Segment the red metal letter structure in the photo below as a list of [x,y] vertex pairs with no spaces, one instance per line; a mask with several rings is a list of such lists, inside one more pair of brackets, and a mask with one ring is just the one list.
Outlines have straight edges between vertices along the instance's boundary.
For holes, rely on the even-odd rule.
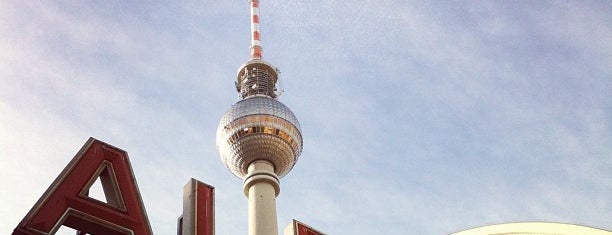
[[183,213],[179,219],[178,235],[214,235],[214,188],[211,186],[192,178],[184,187],[183,198]]
[[[151,235],[152,233],[146,213],[128,157],[126,152],[91,137],[55,180],[20,223],[14,231],[12,235],[42,235],[53,234],[63,225],[88,234],[121,235],[127,234],[140,235]],[[106,199],[106,203],[89,197],[89,189],[99,177]]]
[[284,231],[284,235],[325,235],[324,233],[320,232],[301,222],[294,219],[285,229]]

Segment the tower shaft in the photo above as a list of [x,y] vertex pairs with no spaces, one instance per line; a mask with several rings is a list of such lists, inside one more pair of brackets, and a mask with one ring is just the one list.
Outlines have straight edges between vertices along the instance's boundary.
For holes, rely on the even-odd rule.
[[249,168],[249,172],[245,181],[244,188],[245,194],[248,198],[249,210],[249,235],[278,235],[278,229],[276,207],[276,203],[275,199],[280,190],[278,178],[274,172],[274,168],[271,162],[263,160],[259,160],[250,164]]

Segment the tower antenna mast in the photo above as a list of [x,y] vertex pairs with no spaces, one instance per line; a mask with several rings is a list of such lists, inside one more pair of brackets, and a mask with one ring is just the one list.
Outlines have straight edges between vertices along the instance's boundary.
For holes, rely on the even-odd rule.
[[255,60],[259,60],[262,59],[262,50],[260,38],[259,19],[259,0],[250,0],[251,6],[251,59]]

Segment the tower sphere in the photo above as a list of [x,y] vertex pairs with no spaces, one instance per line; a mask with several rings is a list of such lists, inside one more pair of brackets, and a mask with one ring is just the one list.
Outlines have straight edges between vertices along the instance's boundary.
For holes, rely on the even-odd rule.
[[301,152],[303,143],[299,123],[292,111],[282,103],[277,100],[265,95],[252,95],[234,104],[223,116],[217,128],[216,145],[222,161],[232,173],[243,180],[247,174],[249,165],[256,160],[267,160],[273,164],[275,173],[278,177],[283,177],[293,168]]

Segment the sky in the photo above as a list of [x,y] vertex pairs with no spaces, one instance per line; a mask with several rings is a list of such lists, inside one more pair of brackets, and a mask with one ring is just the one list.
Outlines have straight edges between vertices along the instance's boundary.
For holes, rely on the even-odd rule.
[[[612,4],[608,1],[418,1],[389,0],[339,1],[261,1],[260,9],[263,58],[281,69],[282,102],[291,108],[300,121],[304,143],[303,152],[293,170],[281,180],[281,192],[277,200],[278,223],[281,230],[294,218],[328,234],[446,234],[480,226],[509,222],[536,221],[570,223],[612,230]],[[245,234],[247,230],[247,199],[243,194],[241,180],[231,174],[221,162],[215,146],[215,132],[221,116],[239,99],[234,87],[238,67],[249,60],[250,33],[248,1],[0,1],[0,184],[0,233],[9,234],[90,136],[127,151],[154,234],[176,234],[176,219],[182,212],[182,188],[191,177],[215,186],[215,225],[217,234]]]

